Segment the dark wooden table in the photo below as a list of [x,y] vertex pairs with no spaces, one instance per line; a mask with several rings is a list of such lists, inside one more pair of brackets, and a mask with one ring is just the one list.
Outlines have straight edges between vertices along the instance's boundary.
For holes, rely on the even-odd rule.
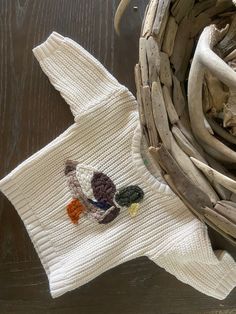
[[[119,81],[135,92],[133,72],[133,68],[138,56],[138,35],[147,0],[132,1],[129,9],[122,20],[122,38],[115,36],[113,26],[113,18],[118,1],[114,0],[0,0],[0,155],[0,176],[2,177],[26,158],[44,146],[67,128],[73,120],[69,107],[49,83],[32,54],[32,48],[44,40],[54,30],[79,42],[107,67]],[[47,279],[42,267],[21,220],[8,200],[1,193],[0,198],[0,313],[22,313],[26,314],[41,313],[71,314],[76,313],[85,314],[94,313],[99,314],[122,313],[126,314],[209,313],[236,313],[236,290],[223,302],[206,296],[183,284],[147,259],[141,258],[122,265],[102,275],[90,283],[55,300],[50,297]],[[214,248],[225,248],[236,257],[235,250],[221,238],[212,232],[211,236]],[[134,5],[138,5],[138,11],[133,10]]]

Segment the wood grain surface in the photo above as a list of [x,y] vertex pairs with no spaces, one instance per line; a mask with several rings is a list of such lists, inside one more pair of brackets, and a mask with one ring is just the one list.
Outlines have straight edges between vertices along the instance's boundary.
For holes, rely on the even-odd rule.
[[[138,36],[147,0],[131,1],[129,8],[122,20],[121,31],[122,37],[118,38],[114,33],[113,22],[114,13],[118,3],[116,0],[0,0],[0,162],[0,176],[2,177],[26,158],[44,146],[61,133],[72,123],[73,119],[68,106],[50,84],[32,54],[32,48],[44,40],[54,30],[77,41],[105,65],[119,81],[135,92],[134,84],[133,69],[138,57]],[[35,314],[41,313],[70,314],[76,313],[85,314],[93,313],[100,314],[135,314],[200,313],[217,314],[236,313],[236,289],[225,301],[219,301],[204,295],[179,281],[146,258],[137,259],[112,269],[86,285],[57,299],[50,298],[47,278],[21,220],[8,200],[1,193],[0,198],[0,314],[16,313]],[[236,258],[235,250],[220,237],[211,231],[211,237],[214,248],[225,248]],[[137,11],[133,9],[134,5],[139,7]]]

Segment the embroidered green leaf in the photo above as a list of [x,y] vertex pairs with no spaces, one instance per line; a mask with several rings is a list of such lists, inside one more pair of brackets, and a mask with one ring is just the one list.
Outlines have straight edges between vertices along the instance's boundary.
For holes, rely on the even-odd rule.
[[142,189],[139,186],[135,185],[130,185],[132,186],[125,187],[121,189],[120,190],[116,195],[115,198],[116,202],[121,206],[125,206],[129,207],[132,203],[136,203],[140,202],[143,198],[144,197],[144,193]]

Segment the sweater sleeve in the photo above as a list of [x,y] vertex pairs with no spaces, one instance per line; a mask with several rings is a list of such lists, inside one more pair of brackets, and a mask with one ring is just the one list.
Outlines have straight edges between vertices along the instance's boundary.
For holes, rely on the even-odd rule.
[[104,67],[104,66],[82,47],[77,43],[69,38],[64,37],[54,31],[47,39],[46,41],[33,49],[33,53],[39,62],[42,69],[47,76],[54,87],[60,92],[62,96],[69,105],[74,116],[94,105],[98,104],[110,96],[113,92],[122,87],[118,82]]
[[152,256],[151,259],[159,266],[163,268],[181,281],[193,287],[203,293],[221,300],[226,298],[227,296],[236,285],[236,264],[232,257],[225,251],[219,250],[213,252],[207,232],[207,227],[199,230],[171,249],[168,254],[166,254],[159,256]]

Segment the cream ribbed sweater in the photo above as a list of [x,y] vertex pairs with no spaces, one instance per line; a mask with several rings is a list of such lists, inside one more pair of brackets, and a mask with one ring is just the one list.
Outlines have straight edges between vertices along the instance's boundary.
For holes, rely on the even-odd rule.
[[[57,297],[88,282],[107,270],[129,260],[142,256],[146,256],[182,281],[210,296],[223,300],[236,285],[236,263],[226,251],[213,251],[209,240],[206,226],[196,219],[176,196],[171,192],[170,188],[148,171],[141,155],[141,134],[136,102],[131,93],[106,71],[104,67],[77,43],[54,32],[45,42],[37,47],[33,51],[43,70],[68,104],[75,118],[75,122],[62,134],[44,148],[26,160],[0,181],[0,189],[9,199],[15,207],[22,219],[34,244],[48,277],[52,296]],[[105,173],[115,184],[117,191],[124,187],[136,185],[145,193],[137,215],[132,218],[127,207],[120,207],[120,214],[109,224],[101,224],[85,215],[81,216],[77,224],[73,224],[67,213],[66,206],[71,200],[72,195],[67,183],[68,178],[64,175],[64,162],[69,159],[78,162],[76,175],[85,196],[93,198],[93,191],[90,184],[92,175],[95,171]]]

